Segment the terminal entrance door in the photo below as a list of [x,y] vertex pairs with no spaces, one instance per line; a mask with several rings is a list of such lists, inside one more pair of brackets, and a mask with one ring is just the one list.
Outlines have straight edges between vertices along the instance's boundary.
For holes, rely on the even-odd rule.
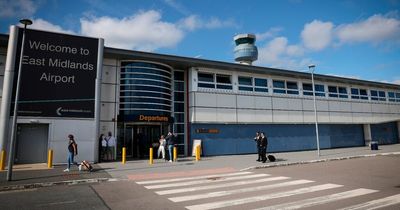
[[149,149],[152,145],[152,143],[156,143],[161,135],[166,135],[168,131],[168,125],[162,124],[143,125],[131,124],[125,124],[123,129],[119,129],[120,133],[119,136],[121,137],[118,143],[119,150],[122,150],[122,147],[126,147],[126,154],[128,158],[149,158]]

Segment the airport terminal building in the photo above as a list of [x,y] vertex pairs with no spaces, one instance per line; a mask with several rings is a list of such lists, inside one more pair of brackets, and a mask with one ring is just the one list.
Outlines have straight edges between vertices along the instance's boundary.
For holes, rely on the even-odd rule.
[[[65,163],[67,152],[67,134],[75,135],[79,148],[78,158],[98,162],[99,135],[111,131],[117,139],[116,155],[121,157],[121,147],[127,147],[127,157],[139,158],[140,147],[144,147],[148,158],[148,148],[157,141],[160,135],[172,130],[176,135],[179,155],[192,155],[193,140],[201,140],[203,156],[257,153],[253,137],[257,131],[265,132],[269,141],[268,152],[313,150],[317,148],[313,99],[313,88],[310,73],[248,65],[244,63],[232,63],[104,47],[102,39],[91,40],[96,44],[84,48],[96,55],[97,60],[78,60],[85,56],[90,58],[89,51],[79,55],[79,47],[70,47],[68,53],[71,57],[68,62],[45,57],[52,45],[67,43],[71,46],[80,46],[82,42],[69,35],[27,30],[25,45],[33,49],[30,55],[31,60],[24,58],[22,75],[29,75],[28,71],[38,72],[37,81],[29,88],[24,88],[24,80],[35,80],[35,75],[21,80],[21,107],[18,111],[16,163],[46,162],[47,149],[54,149],[54,163]],[[314,73],[317,116],[321,149],[369,145],[371,140],[384,144],[397,144],[400,138],[400,85],[323,75]],[[17,71],[22,30],[11,26],[10,35],[0,35],[0,60],[1,102],[0,142],[3,149],[8,149],[10,132],[7,126],[11,124],[13,100],[12,91],[15,87],[15,74],[7,73]],[[253,37],[236,37],[235,54],[248,53],[239,40]],[[48,34],[40,42],[48,46],[35,45],[33,38],[35,32]],[[45,86],[39,91],[42,83],[53,85],[67,85],[54,94],[50,86]],[[50,92],[44,95],[53,97],[33,99],[30,92]],[[56,46],[49,56],[64,53]],[[68,72],[63,77],[51,76],[55,72]],[[65,35],[71,42],[62,41]],[[81,78],[83,86],[76,86]],[[56,98],[64,94],[66,98]]]

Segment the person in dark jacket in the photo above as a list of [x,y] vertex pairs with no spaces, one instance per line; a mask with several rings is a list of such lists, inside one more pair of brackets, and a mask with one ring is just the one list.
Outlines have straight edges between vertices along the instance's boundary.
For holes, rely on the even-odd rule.
[[168,132],[167,136],[165,138],[166,141],[168,146],[169,154],[169,162],[172,162],[173,158],[172,153],[175,142],[175,136],[171,133],[173,132]]
[[258,157],[257,161],[262,161],[261,156],[261,151],[260,142],[261,138],[260,136],[260,132],[256,132],[256,136],[254,138],[255,143],[256,141],[257,149]]
[[261,154],[262,162],[265,163],[267,158],[266,159],[266,154],[268,143],[267,137],[266,137],[264,132],[261,132],[260,139],[260,144]]

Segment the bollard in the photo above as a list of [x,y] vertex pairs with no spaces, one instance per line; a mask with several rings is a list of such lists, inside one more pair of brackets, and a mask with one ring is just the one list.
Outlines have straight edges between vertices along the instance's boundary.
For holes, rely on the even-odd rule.
[[53,151],[54,150],[50,149],[48,151],[48,160],[47,164],[48,168],[52,168],[53,166]]
[[123,147],[122,150],[122,164],[125,164],[126,162],[126,147]]
[[149,162],[150,165],[153,164],[153,148],[150,148],[150,152],[149,157],[150,155]]
[[200,145],[199,145],[197,146],[196,147],[196,152],[195,150],[196,154],[195,152],[196,156],[196,161],[199,161],[200,159]]
[[177,147],[174,147],[173,154],[173,160],[174,162],[177,161]]
[[0,159],[1,157],[0,162],[0,171],[6,170],[5,169],[6,154],[6,151],[4,150],[1,151],[1,155]]

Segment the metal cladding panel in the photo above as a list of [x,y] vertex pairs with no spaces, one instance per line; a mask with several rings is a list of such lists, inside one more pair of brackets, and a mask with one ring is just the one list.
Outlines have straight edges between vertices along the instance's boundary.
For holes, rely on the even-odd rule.
[[[208,156],[213,155],[240,154],[256,153],[256,145],[253,139],[256,131],[261,131],[265,132],[268,138],[268,152],[298,151],[299,150],[312,150],[316,149],[316,145],[315,128],[313,124],[299,125],[301,124],[192,124],[191,135],[192,139],[201,139],[202,141],[204,155]],[[364,145],[362,124],[346,125],[336,125],[320,124],[319,128],[320,134],[320,144],[321,148],[330,148],[343,147],[360,146]],[[205,130],[209,129],[219,132],[209,133],[196,133],[197,129]]]
[[236,106],[236,96],[234,95],[221,94],[217,94],[216,96],[217,106],[218,107],[235,108]]
[[[253,109],[256,107],[255,103],[255,99],[256,100],[258,99],[252,96],[248,96],[238,95],[237,98],[237,105],[238,109],[246,108]],[[260,102],[260,106],[264,105],[262,104],[264,103]]]
[[377,124],[372,124],[371,127],[371,131],[372,141],[378,141],[378,144],[392,144],[399,143],[398,139],[399,139],[396,121],[391,123]]
[[203,93],[196,93],[195,96],[195,105],[201,107],[217,107],[217,94]]

